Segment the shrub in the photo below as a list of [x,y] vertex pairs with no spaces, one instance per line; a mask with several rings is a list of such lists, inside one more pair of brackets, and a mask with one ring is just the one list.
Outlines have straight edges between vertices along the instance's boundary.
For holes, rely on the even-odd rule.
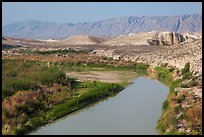
[[[55,82],[60,83],[64,84],[62,85],[66,85],[70,82],[63,71],[58,68],[60,67],[55,66],[48,68],[46,64],[32,61],[28,61],[12,59],[5,59],[3,60],[2,69],[3,73],[2,82],[2,97],[4,98],[13,95],[16,91],[20,90],[24,90],[35,89],[39,86],[43,84],[48,85],[50,85]],[[15,69],[13,69],[13,66],[15,66]]]
[[188,85],[186,83],[182,83],[181,86],[181,88],[188,88]]
[[165,111],[166,111],[169,105],[168,99],[167,101],[166,99],[163,103],[162,110]]
[[169,68],[169,72],[173,72],[175,68],[174,67],[170,67],[172,68]]
[[59,79],[65,79],[66,77],[65,73],[57,68],[58,67],[51,67],[46,69],[42,71],[41,71],[36,74],[34,74],[29,78],[33,78],[35,81],[40,83],[43,84],[47,85],[47,84],[51,85],[50,84],[57,81],[59,82]]
[[184,79],[188,79],[192,78],[192,73],[190,71],[190,62],[186,63],[184,67],[181,71],[182,71],[182,78]]
[[24,125],[23,128],[15,129],[15,133],[18,135],[24,134],[28,131],[32,130],[34,128],[30,125]]
[[158,130],[162,133],[164,133],[166,131],[167,127],[166,123],[161,119],[158,121],[157,130]]
[[196,86],[197,84],[197,82],[195,78],[193,78],[190,82],[191,87],[192,86]]
[[187,72],[185,73],[184,73],[182,78],[185,79],[190,79],[192,76],[191,72]]
[[173,80],[173,76],[172,75],[167,68],[165,68],[161,66],[157,67],[155,67],[155,68],[157,75],[157,79],[165,84],[170,85]]
[[190,68],[190,62],[188,62],[188,64],[187,62],[182,70],[182,75],[188,72],[189,72]]
[[174,92],[174,89],[179,86],[181,85],[182,80],[181,79],[177,79],[177,80],[172,81],[170,85],[169,86],[170,92]]
[[33,89],[37,87],[37,84],[35,82],[28,79],[24,79],[22,80],[16,80],[11,83],[12,88],[13,86],[14,91],[20,90],[24,90]]
[[9,78],[11,79],[6,79],[3,83],[2,89],[2,93],[3,97],[11,96],[13,94],[17,91],[20,90],[24,90],[33,89],[37,88],[37,83],[34,82],[34,81],[27,79],[23,79]]
[[147,73],[147,69],[149,66],[149,65],[141,63],[137,63],[135,68],[136,72],[142,72]]

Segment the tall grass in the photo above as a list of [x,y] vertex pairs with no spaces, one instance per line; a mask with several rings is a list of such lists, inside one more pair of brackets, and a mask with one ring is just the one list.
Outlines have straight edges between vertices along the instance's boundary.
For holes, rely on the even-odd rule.
[[25,90],[34,89],[41,85],[45,84],[46,85],[50,85],[55,82],[60,82],[60,80],[64,80],[66,76],[64,72],[58,67],[55,66],[53,67],[48,68],[46,65],[42,66],[39,64],[33,61],[14,60],[4,59],[3,58],[2,67],[2,74],[3,72],[2,81],[2,92],[3,98],[13,95],[16,91],[21,90]]

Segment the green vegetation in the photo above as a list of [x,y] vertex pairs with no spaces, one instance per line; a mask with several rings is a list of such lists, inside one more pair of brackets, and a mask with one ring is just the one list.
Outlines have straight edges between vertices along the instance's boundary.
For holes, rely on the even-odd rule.
[[176,79],[178,80],[173,80],[169,86],[169,90],[170,92],[174,92],[175,88],[180,86],[182,81],[182,79]]
[[3,134],[23,134],[51,121],[63,116],[89,104],[99,100],[116,94],[124,88],[121,85],[112,83],[92,82],[81,83],[77,82],[70,78],[67,78],[64,73],[59,66],[55,65],[48,68],[45,63],[43,63],[32,61],[17,60],[7,59],[2,59],[3,71],[3,86],[2,115],[2,130]]
[[137,63],[135,68],[136,72],[141,73],[147,74],[147,69],[149,66],[149,65],[141,63]]
[[[167,100],[164,101],[162,109],[162,114],[161,118],[158,121],[157,126],[157,130],[158,130],[160,134],[169,134],[176,133],[175,131],[175,127],[174,127],[176,123],[176,119],[175,115],[174,108],[172,108],[171,103],[169,100],[170,97],[175,95],[175,92],[171,92],[168,96]],[[165,132],[168,130],[169,130],[169,132]]]
[[187,62],[182,70],[182,75],[188,72],[189,72],[190,68],[190,62],[188,62],[188,64]]
[[172,67],[169,69],[165,67],[161,66],[156,67],[154,68],[156,72],[156,78],[164,84],[169,86],[169,90],[170,92],[174,92],[174,90],[175,88],[180,86],[183,80],[181,79],[179,79],[173,80],[173,72],[174,68]]
[[34,50],[29,50],[21,49],[17,51],[17,53],[21,53],[32,54],[40,54],[47,55],[59,53],[59,54],[72,53],[85,53],[86,54],[92,51],[93,50],[79,50],[69,49],[65,49],[51,50],[44,51]]
[[184,79],[188,79],[192,78],[192,73],[190,71],[190,62],[186,63],[184,68],[181,70],[182,74],[182,78]]
[[[174,110],[171,106],[171,103],[169,99],[167,98],[168,99],[163,102],[162,111],[162,115],[160,119],[158,120],[157,129],[158,130],[160,134],[175,134],[173,133],[180,134],[180,132],[177,133],[176,130],[175,132],[174,126],[176,122],[175,113],[174,115]],[[170,93],[169,93],[168,97],[174,96],[177,93],[173,90],[175,90],[175,88],[179,86],[182,81],[181,79],[173,80],[173,72],[172,68],[169,69],[165,67],[167,65],[163,65],[159,66],[154,68],[154,69],[156,73],[156,78],[164,84],[169,86]],[[171,132],[166,133],[165,133],[167,129]]]
[[[42,85],[50,85],[55,82],[61,82],[66,81],[66,78],[64,72],[57,67],[52,67],[48,68],[48,67],[41,64],[37,62],[31,61],[15,60],[11,60],[3,59],[2,64],[2,73],[3,71],[2,80],[3,81],[2,88],[2,98],[4,98],[8,97],[12,95],[19,90],[29,90],[29,89],[33,90],[37,88]],[[14,66],[16,67],[11,67]]]
[[172,73],[169,71],[170,70],[162,66],[157,66],[159,67],[155,67],[155,70],[157,75],[157,79],[166,85],[170,85],[173,80],[173,78]]
[[119,71],[126,70],[130,70],[134,71],[135,69],[135,64],[125,66],[123,65],[109,65],[105,63],[93,63],[95,62],[91,63],[92,62],[88,63],[78,62],[77,63],[73,62],[52,62],[52,64],[51,65],[60,67],[61,68],[65,71],[78,71],[78,72],[82,71],[99,70],[114,70]]
[[170,67],[169,70],[169,72],[173,72],[175,69],[175,67]]
[[168,100],[165,100],[163,103],[162,110],[165,111],[167,110],[169,104]]

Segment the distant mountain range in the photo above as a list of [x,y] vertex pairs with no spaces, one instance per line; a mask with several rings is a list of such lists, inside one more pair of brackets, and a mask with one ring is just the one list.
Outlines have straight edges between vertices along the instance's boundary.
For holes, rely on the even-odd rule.
[[167,31],[180,33],[189,32],[195,32],[202,33],[202,15],[196,14],[191,15],[173,16],[161,16],[149,17],[151,16],[133,17],[135,16],[110,19],[101,21],[93,22],[88,22],[72,24],[73,23],[57,23],[49,22],[35,21],[31,21],[19,22],[3,26],[2,31],[2,35],[5,36],[21,38],[38,39],[63,39],[75,35],[84,35],[104,37],[113,37],[121,35],[140,32],[159,31]]

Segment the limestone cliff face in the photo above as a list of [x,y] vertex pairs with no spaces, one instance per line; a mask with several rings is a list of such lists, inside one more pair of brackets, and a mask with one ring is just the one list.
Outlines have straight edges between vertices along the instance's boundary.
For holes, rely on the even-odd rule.
[[184,42],[190,38],[192,37],[190,36],[184,36],[184,35],[173,32],[166,32],[153,31],[149,32],[133,33],[126,35],[121,35],[112,39],[110,39],[106,41],[103,42],[103,44],[110,45],[116,45],[120,46],[125,45],[156,45],[169,46],[173,46],[178,45],[183,42]]
[[161,35],[160,34],[159,40],[159,44],[162,45],[167,45],[171,46],[180,44],[180,43],[185,41],[186,39],[180,34],[173,32],[174,33],[170,32],[166,32],[165,34]]

